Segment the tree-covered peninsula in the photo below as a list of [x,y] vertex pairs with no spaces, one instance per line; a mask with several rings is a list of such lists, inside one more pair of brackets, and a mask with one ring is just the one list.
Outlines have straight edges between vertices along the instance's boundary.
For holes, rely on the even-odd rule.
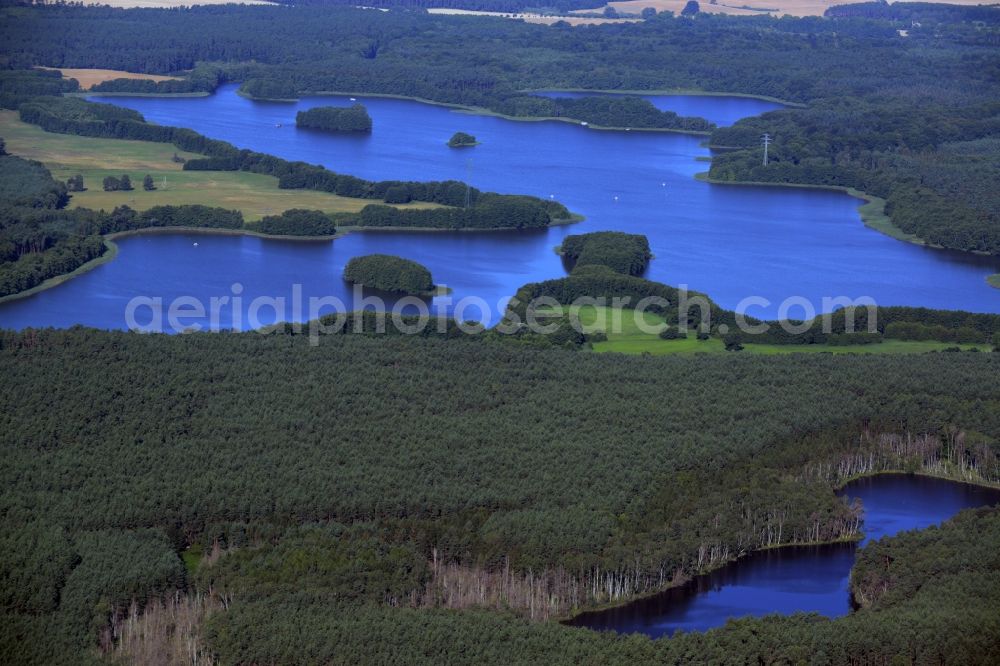
[[332,216],[321,211],[301,209],[290,209],[278,215],[264,216],[258,223],[250,225],[251,228],[262,233],[272,235],[303,236],[330,236],[336,233],[336,228]]

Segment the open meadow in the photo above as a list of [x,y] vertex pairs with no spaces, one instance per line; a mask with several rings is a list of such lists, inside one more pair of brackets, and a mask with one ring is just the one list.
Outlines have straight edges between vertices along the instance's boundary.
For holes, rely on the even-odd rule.
[[179,80],[180,77],[153,74],[137,73],[120,70],[106,69],[71,68],[60,68],[40,67],[40,69],[59,71],[65,79],[76,79],[82,90],[89,90],[96,85],[107,81],[119,79],[148,80],[157,82],[171,80]]
[[[608,341],[592,343],[594,352],[614,352],[628,354],[645,354],[658,355],[712,353],[723,353],[727,351],[722,339],[715,337],[699,341],[692,331],[684,338],[669,340],[661,339],[656,332],[664,327],[664,319],[649,312],[642,313],[640,319],[634,310],[604,307],[584,306],[578,310],[579,322],[589,330],[600,330],[606,333]],[[933,341],[890,340],[866,345],[839,345],[819,344],[797,345],[745,344],[742,352],[767,355],[797,353],[871,354],[876,353],[923,353],[957,348],[967,352],[977,345],[957,345],[953,343]]]
[[[299,189],[279,189],[276,177],[240,171],[184,171],[182,163],[173,161],[175,155],[180,159],[194,159],[202,156],[177,150],[172,145],[152,142],[96,138],[49,133],[19,120],[15,111],[0,111],[0,134],[5,140],[9,153],[44,163],[56,178],[64,181],[73,175],[82,174],[87,191],[73,193],[69,206],[111,211],[116,206],[125,205],[140,211],[154,206],[196,204],[241,210],[247,222],[295,208],[303,208],[333,212],[357,212],[375,200],[344,197],[319,191]],[[134,190],[105,192],[101,186],[106,176],[118,177],[129,174]],[[156,190],[144,191],[141,183],[147,173],[153,178]],[[396,206],[402,208],[433,208],[436,204],[416,202]]]

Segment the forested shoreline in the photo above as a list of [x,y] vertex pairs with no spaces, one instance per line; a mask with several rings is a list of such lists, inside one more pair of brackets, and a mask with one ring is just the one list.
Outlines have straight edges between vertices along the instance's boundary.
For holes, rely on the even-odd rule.
[[[523,93],[531,89],[655,90],[676,89],[752,94],[804,103],[809,108],[780,110],[713,130],[711,144],[737,149],[716,155],[710,175],[716,180],[837,185],[860,189],[888,200],[887,211],[898,228],[939,246],[998,254],[996,188],[989,187],[997,158],[995,43],[999,19],[987,8],[897,3],[888,8],[852,4],[822,18],[726,17],[700,14],[693,20],[658,16],[638,24],[577,28],[524,25],[511,21],[433,16],[397,8],[380,16],[334,7],[303,7],[278,13],[262,8],[204,8],[174,13],[69,8],[5,9],[21,30],[0,33],[19,49],[9,65],[101,66],[163,73],[193,68],[198,87],[238,80],[247,95],[286,98],[310,92],[336,90],[402,95],[480,108],[515,117],[567,117],[605,126],[712,130],[702,121],[673,117],[634,97],[551,99]],[[444,49],[470,48],[481,54],[478,61],[460,64],[437,56]],[[167,50],[141,37],[155,23],[178,47]],[[322,48],[298,37],[321,31],[339,36],[342,41]],[[772,134],[771,164],[761,164],[760,134]],[[232,16],[248,31],[232,34],[224,18]],[[251,34],[256,62],[248,65],[246,33]],[[117,89],[150,86],[141,82],[112,82]],[[485,39],[489,48],[475,50],[470,42]],[[74,34],[73,47],[65,46],[67,30]],[[129,30],[108,31],[111,25],[127,25]],[[61,62],[44,62],[56,51]]]
[[[22,121],[37,125],[46,131],[84,136],[128,139],[169,143],[182,150],[204,154],[206,158],[185,160],[183,170],[200,171],[245,171],[277,177],[279,189],[312,189],[349,197],[380,200],[395,203],[422,201],[462,209],[466,215],[452,215],[447,223],[428,224],[426,218],[430,210],[410,210],[401,213],[391,221],[371,224],[381,226],[433,226],[495,228],[522,228],[525,216],[531,219],[530,226],[546,226],[553,220],[565,220],[572,216],[560,202],[521,195],[507,195],[484,192],[458,181],[429,182],[369,181],[298,161],[293,162],[267,154],[238,148],[224,141],[214,140],[187,129],[156,125],[146,122],[142,115],[129,109],[71,98],[33,98],[16,106]],[[419,216],[416,222],[405,218]]]
[[[281,189],[311,189],[348,197],[380,201],[354,213],[331,213],[294,209],[247,224],[239,211],[201,205],[159,206],[137,213],[124,204],[109,212],[65,208],[74,189],[85,186],[71,177],[70,187],[53,179],[46,166],[7,154],[0,142],[0,298],[31,290],[56,277],[68,274],[101,257],[107,249],[101,235],[163,227],[219,229],[282,236],[331,237],[339,227],[394,227],[416,229],[512,229],[539,228],[574,217],[559,202],[532,197],[484,192],[458,181],[432,182],[368,181],[315,166],[237,148],[225,142],[210,139],[189,130],[148,124],[141,115],[128,109],[71,98],[37,95],[65,84],[47,71],[0,72],[0,105],[19,109],[20,118],[48,131],[82,136],[142,140],[172,144],[179,149],[207,155],[197,159],[182,160],[184,170],[239,170],[277,177]],[[416,201],[440,205],[432,209],[399,209],[385,204],[404,204]]]

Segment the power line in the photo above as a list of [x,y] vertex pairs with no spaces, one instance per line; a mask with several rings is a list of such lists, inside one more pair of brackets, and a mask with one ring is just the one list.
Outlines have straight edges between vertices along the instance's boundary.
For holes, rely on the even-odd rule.
[[768,147],[772,140],[768,132],[762,135],[762,142],[764,147],[763,166],[767,167],[768,163]]

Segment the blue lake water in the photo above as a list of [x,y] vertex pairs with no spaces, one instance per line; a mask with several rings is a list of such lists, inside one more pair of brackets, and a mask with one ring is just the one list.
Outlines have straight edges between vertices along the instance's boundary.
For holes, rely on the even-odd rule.
[[[723,625],[728,618],[776,613],[815,612],[828,617],[838,617],[850,612],[849,574],[854,562],[856,546],[852,543],[824,546],[783,548],[759,552],[710,574],[696,578],[684,586],[620,607],[579,616],[568,624],[599,630],[612,630],[622,633],[642,633],[655,637],[672,634],[677,631],[701,631]],[[860,480],[847,486],[842,495],[861,498],[865,512],[864,526],[865,538],[861,545],[905,530],[922,529],[946,520],[963,509],[1000,503],[1000,491],[925,477],[901,475],[881,475]]]
[[[344,97],[313,97],[294,103],[253,102],[237,95],[235,86],[225,86],[212,96],[200,98],[102,98],[138,110],[153,122],[187,127],[238,146],[323,165],[334,170],[371,179],[462,179],[484,190],[554,197],[587,218],[583,223],[530,232],[364,232],[331,241],[307,243],[254,238],[181,234],[138,236],[121,240],[118,258],[53,289],[0,306],[0,327],[84,325],[125,328],[125,306],[134,295],[171,299],[182,294],[207,304],[210,298],[232,295],[232,285],[239,282],[245,304],[260,296],[292,300],[298,284],[305,302],[312,296],[334,296],[351,306],[351,291],[341,278],[343,266],[354,256],[376,252],[402,255],[428,266],[436,282],[453,288],[450,299],[481,298],[490,314],[463,311],[464,318],[496,321],[499,305],[526,282],[565,275],[554,249],[566,234],[613,229],[648,235],[654,256],[647,278],[706,292],[724,307],[735,308],[747,297],[763,297],[771,305],[750,307],[752,316],[779,316],[779,303],[792,296],[804,297],[816,311],[825,311],[823,297],[873,298],[876,302],[1000,313],[1000,292],[988,286],[984,276],[1000,270],[998,259],[933,250],[895,241],[863,226],[857,212],[858,201],[839,192],[802,189],[708,185],[692,177],[708,168],[702,137],[665,133],[596,131],[565,122],[517,122],[404,100],[361,97],[375,123],[371,136],[343,136],[295,129],[296,111],[320,105],[349,105]],[[747,98],[653,97],[658,106],[723,122],[773,109],[775,104]],[[459,151],[445,147],[446,140],[457,130],[473,133],[483,145]],[[221,324],[247,326],[247,312],[232,316],[222,313]],[[438,298],[433,307],[449,311],[448,299]],[[261,311],[258,323],[280,318]],[[786,313],[795,318],[807,313],[795,307]]]

